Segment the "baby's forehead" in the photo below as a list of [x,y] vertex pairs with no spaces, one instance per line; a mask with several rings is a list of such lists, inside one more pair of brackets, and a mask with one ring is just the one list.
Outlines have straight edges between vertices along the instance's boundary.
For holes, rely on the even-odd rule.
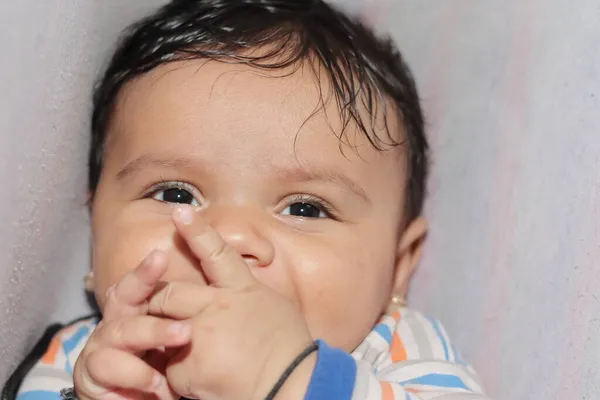
[[[159,66],[130,82],[118,95],[114,118],[118,120],[120,115],[140,112],[140,103],[155,102],[161,99],[166,102],[177,103],[181,100],[194,102],[199,105],[198,116],[202,116],[202,109],[218,104],[223,110],[231,109],[231,118],[242,121],[263,115],[272,115],[274,111],[278,111],[275,122],[279,122],[284,130],[292,130],[299,133],[304,129],[315,129],[333,134],[347,147],[357,149],[373,144],[382,149],[392,147],[387,144],[403,142],[405,134],[396,106],[387,96],[366,87],[358,90],[355,99],[356,109],[352,110],[346,100],[340,98],[340,90],[351,90],[340,86],[358,83],[340,81],[339,76],[333,83],[328,70],[323,65],[306,61],[283,68],[269,69],[241,64],[234,64],[213,60],[194,60],[173,62]],[[245,100],[249,105],[243,113],[233,114],[235,108],[230,99],[237,98]]]

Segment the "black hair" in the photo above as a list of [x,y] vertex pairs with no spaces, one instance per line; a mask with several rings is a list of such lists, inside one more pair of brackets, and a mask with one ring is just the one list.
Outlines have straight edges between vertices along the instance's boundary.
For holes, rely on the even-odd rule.
[[[92,199],[100,179],[108,126],[120,91],[126,83],[161,65],[176,61],[201,59],[248,65],[258,69],[271,71],[296,66],[305,61],[310,61],[317,80],[323,72],[316,70],[321,66],[329,81],[343,121],[343,131],[337,133],[342,141],[348,124],[353,121],[374,147],[382,152],[401,145],[406,147],[408,176],[405,216],[409,221],[421,213],[425,196],[428,167],[428,146],[424,131],[424,121],[415,83],[411,73],[391,39],[379,37],[357,19],[343,13],[322,0],[177,0],[169,3],[148,17],[130,27],[123,36],[103,76],[96,86],[93,100],[92,137],[89,158],[89,191]],[[405,132],[391,132],[387,124],[388,112],[392,107]],[[386,137],[377,136],[375,125],[378,115],[382,115],[386,125]],[[322,99],[322,106],[329,100]]]

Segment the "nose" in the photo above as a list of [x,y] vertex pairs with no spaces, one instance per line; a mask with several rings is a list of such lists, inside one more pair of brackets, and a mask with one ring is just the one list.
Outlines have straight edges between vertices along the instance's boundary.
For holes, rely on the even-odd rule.
[[268,267],[273,261],[275,251],[273,244],[268,238],[266,234],[266,225],[264,221],[261,223],[262,217],[255,211],[244,208],[228,207],[221,207],[206,211],[205,216],[213,228],[216,229],[226,242],[234,248],[244,259],[250,267]]

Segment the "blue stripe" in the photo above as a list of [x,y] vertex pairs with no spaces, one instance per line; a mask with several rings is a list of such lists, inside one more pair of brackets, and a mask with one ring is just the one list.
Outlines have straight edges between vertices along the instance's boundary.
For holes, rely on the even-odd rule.
[[392,335],[390,329],[387,325],[383,324],[378,324],[374,329],[374,331],[378,333],[388,344],[391,344],[392,339]]
[[401,382],[402,385],[406,385],[413,384],[434,386],[446,388],[456,388],[470,390],[460,378],[454,375],[438,374],[429,374],[420,377],[405,381]]
[[445,359],[446,361],[450,361],[449,356],[448,346],[441,331],[439,324],[436,320],[429,318],[428,319],[431,323],[434,329],[442,344],[444,352]]
[[83,326],[76,331],[70,339],[64,340],[62,344],[65,351],[66,355],[68,355],[76,348],[80,341],[88,335],[90,330],[88,326]]
[[61,400],[60,394],[56,392],[48,391],[36,390],[38,391],[27,391],[19,394],[16,398],[18,400]]
[[[65,355],[68,356],[78,345],[82,339],[86,338],[89,334],[90,330],[88,326],[83,326],[76,331],[73,336],[66,340],[62,341],[62,346],[65,352]],[[67,361],[65,367],[66,373],[73,374],[72,367],[73,367],[68,360],[67,356]]]

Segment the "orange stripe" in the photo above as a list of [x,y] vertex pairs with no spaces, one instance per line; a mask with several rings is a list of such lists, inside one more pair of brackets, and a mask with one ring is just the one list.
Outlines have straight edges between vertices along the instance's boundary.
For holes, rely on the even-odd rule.
[[381,400],[394,400],[394,392],[392,387],[390,383],[389,382],[381,381],[380,383],[382,394]]
[[407,359],[406,349],[405,348],[402,341],[399,336],[398,333],[394,333],[390,349],[391,356],[393,363],[404,361]]
[[389,315],[397,322],[399,322],[399,321],[401,317],[401,315],[399,311],[396,311]]
[[57,354],[58,354],[60,347],[60,342],[57,337],[54,337],[51,341],[48,348],[46,352],[41,359],[42,364],[51,365],[55,364]]

